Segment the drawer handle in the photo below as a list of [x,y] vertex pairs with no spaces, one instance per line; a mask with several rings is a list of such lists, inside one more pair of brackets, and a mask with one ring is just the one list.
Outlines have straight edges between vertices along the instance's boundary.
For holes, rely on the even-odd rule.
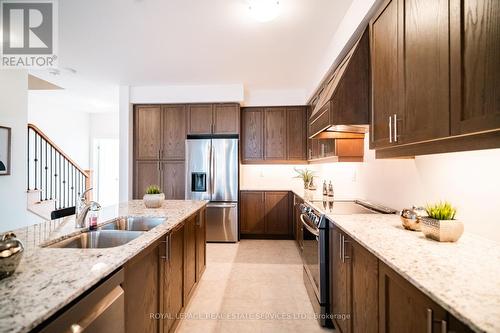
[[433,333],[433,327],[434,323],[439,323],[441,328],[440,333],[447,333],[447,321],[445,320],[434,320],[433,317],[433,313],[432,309],[427,308],[427,320],[426,325],[427,329],[427,333]]

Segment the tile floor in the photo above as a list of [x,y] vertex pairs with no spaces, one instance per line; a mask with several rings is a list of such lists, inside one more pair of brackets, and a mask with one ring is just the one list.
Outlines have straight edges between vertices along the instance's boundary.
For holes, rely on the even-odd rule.
[[[277,333],[282,332],[333,332],[330,330],[322,329],[314,318],[314,313],[302,280],[302,262],[294,241],[258,240],[243,240],[237,244],[217,244],[211,243],[207,245],[207,268],[185,312],[186,317],[178,327],[176,333],[219,332],[250,332],[254,333],[265,332]],[[282,318],[288,315],[292,318]]]

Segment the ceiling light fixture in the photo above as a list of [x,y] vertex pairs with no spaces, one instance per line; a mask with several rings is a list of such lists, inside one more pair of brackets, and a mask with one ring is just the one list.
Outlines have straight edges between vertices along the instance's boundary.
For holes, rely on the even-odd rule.
[[252,17],[258,21],[263,22],[267,22],[272,20],[276,18],[279,14],[279,1],[275,0],[249,0],[249,10]]

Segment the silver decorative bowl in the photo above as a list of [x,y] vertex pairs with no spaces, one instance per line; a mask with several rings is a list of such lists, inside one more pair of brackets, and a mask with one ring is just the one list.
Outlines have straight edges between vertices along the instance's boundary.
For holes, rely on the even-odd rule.
[[0,239],[0,280],[13,274],[20,262],[23,255],[24,249],[23,244],[17,239],[15,234],[10,232],[3,235]]

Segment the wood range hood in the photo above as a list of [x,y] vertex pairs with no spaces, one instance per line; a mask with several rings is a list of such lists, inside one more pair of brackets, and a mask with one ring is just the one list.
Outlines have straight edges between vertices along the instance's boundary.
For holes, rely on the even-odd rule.
[[308,131],[310,139],[333,139],[364,138],[369,122],[370,55],[369,50],[369,40],[368,29],[366,29],[340,63],[326,78],[320,86],[311,100],[311,112],[308,122]]

